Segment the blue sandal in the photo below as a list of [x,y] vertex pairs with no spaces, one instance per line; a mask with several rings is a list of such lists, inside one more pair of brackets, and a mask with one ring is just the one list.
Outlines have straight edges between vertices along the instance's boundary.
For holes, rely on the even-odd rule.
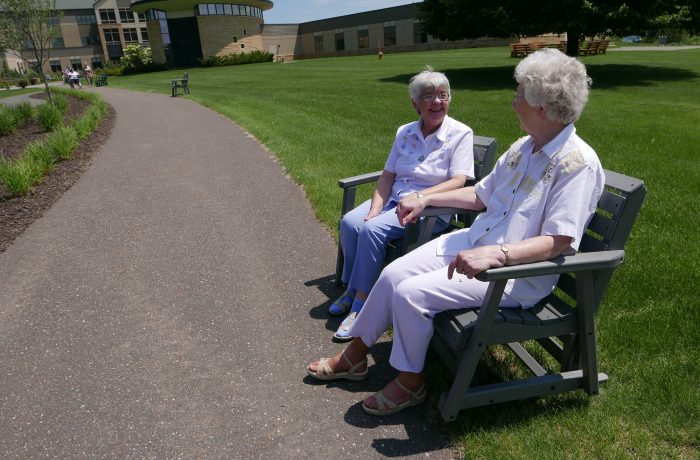
[[347,290],[334,302],[333,302],[328,311],[330,315],[335,316],[339,316],[345,314],[351,307],[354,300],[354,294]]

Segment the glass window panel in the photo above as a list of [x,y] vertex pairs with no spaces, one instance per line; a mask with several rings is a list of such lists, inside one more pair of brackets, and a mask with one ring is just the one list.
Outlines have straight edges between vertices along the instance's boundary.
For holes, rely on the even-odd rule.
[[207,5],[205,4],[200,4],[198,5],[199,15],[206,15],[208,14]]
[[227,15],[232,15],[232,7],[230,4],[226,4],[225,6],[224,4],[224,14]]

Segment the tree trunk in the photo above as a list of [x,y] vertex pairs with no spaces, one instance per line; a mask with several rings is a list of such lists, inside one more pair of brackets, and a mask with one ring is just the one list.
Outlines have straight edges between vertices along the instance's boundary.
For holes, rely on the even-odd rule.
[[567,36],[566,55],[573,57],[578,57],[579,51],[579,36],[580,34],[576,31],[567,31]]

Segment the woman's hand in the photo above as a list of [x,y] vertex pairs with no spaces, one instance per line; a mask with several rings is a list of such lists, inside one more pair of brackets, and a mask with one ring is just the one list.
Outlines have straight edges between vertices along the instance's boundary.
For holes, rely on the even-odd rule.
[[410,198],[404,198],[397,204],[396,211],[398,217],[399,223],[403,226],[409,223],[413,223],[417,222],[420,215],[426,206],[424,198],[418,198],[415,194]]
[[375,217],[380,214],[380,211],[378,210],[370,209],[368,213],[364,218],[364,220],[365,222]]
[[454,272],[465,275],[469,278],[472,278],[479,273],[493,267],[502,267],[505,263],[505,256],[498,246],[485,246],[467,250],[460,251],[450,264],[448,268],[448,279],[452,279]]

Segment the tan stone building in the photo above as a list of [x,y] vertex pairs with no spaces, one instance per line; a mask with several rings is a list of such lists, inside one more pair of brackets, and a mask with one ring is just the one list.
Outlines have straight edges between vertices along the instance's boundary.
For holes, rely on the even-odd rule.
[[200,3],[196,0],[136,0],[131,3],[132,10],[146,15],[153,58],[154,62],[177,66],[196,66],[204,57],[225,55],[264,49],[261,34],[263,22],[263,12],[273,7],[272,0],[238,0],[234,3]]
[[[110,60],[119,60],[123,54],[123,48],[129,44],[138,44],[142,46],[149,46],[145,17],[136,14],[130,8],[130,0],[56,0],[56,8],[61,14],[53,20],[58,27],[58,35],[52,39],[49,62],[45,66],[46,71],[60,72],[67,67],[81,70],[85,62],[95,68],[101,67]],[[23,61],[6,59],[8,67],[17,70],[23,70]],[[36,66],[32,50],[22,50],[21,55],[32,65]]]
[[[405,5],[297,24],[264,24],[263,13],[274,7],[271,0],[236,0],[224,3],[200,3],[195,0],[57,0],[57,8],[63,13],[57,20],[61,34],[54,39],[49,67],[56,72],[68,66],[79,69],[85,61],[95,67],[121,59],[125,45],[132,44],[151,47],[154,62],[176,67],[197,66],[202,58],[260,50],[270,52],[279,60],[334,56],[384,53],[481,46],[504,45],[507,40],[491,39],[468,40],[453,42],[440,41],[426,33],[422,24],[418,19],[419,3]],[[21,68],[22,63],[5,59],[7,63]],[[23,55],[31,61],[31,52],[24,50]]]

